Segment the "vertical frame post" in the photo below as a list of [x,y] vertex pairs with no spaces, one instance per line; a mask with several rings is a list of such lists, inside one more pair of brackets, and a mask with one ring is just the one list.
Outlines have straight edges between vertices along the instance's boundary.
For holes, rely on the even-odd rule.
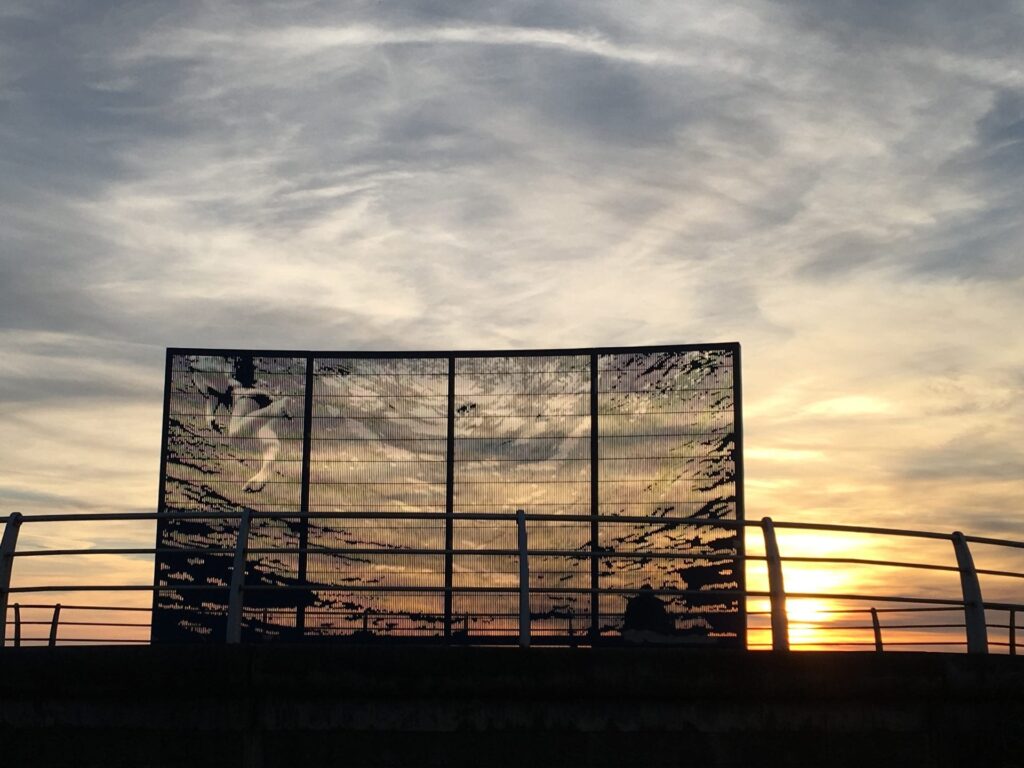
[[[300,499],[299,544],[297,568],[297,583],[304,586],[308,583],[307,566],[307,555],[309,536],[311,442],[313,411],[314,357],[307,354],[306,359],[302,459]],[[297,592],[299,599],[296,608],[296,634],[300,639],[305,637],[306,609],[303,592]]]
[[591,604],[591,620],[589,630],[591,644],[596,643],[600,636],[600,596],[599,565],[598,556],[600,549],[599,543],[600,481],[600,457],[599,452],[600,438],[599,415],[599,356],[594,352],[590,357],[590,393],[589,397],[590,415],[590,476],[591,548],[590,556]]
[[782,564],[773,523],[770,517],[764,517],[761,522],[765,547],[770,598],[772,641],[773,650],[789,651],[788,620],[786,610],[786,600]]
[[1010,655],[1016,655],[1016,610],[1011,608],[1009,612],[1009,651]]
[[241,621],[247,547],[250,523],[250,513],[247,509],[242,511],[240,519],[229,589],[229,600],[227,617],[226,640],[227,644],[237,644],[241,642]]
[[959,572],[963,597],[968,654],[986,654],[988,650],[987,630],[984,605],[977,572],[965,537],[962,532],[957,531],[952,534],[952,542],[956,556]]
[[528,549],[528,541],[525,514],[524,510],[516,510],[517,537],[519,568],[519,645],[523,648],[529,647],[531,627]]
[[736,529],[737,542],[736,579],[739,592],[738,607],[741,615],[738,627],[737,647],[746,649],[748,639],[746,593],[746,528],[742,523],[746,519],[745,506],[744,432],[743,427],[741,346],[737,343],[731,346],[732,358],[732,368],[735,450],[733,455],[736,503],[736,518],[741,524]]
[[444,599],[444,636],[447,640],[451,639],[453,631],[453,556],[452,551],[454,543],[454,468],[455,418],[455,375],[456,361],[454,356],[448,356],[447,402],[446,461],[445,522]]
[[11,578],[18,536],[23,519],[22,513],[13,512],[8,515],[0,545],[0,648],[5,644],[6,636],[7,610]]
[[[169,529],[176,523],[163,517],[161,513],[165,512],[166,484],[170,419],[170,404],[173,379],[173,362],[174,354],[169,347],[165,354],[165,369],[159,474],[158,483],[158,496],[156,510],[158,517],[156,525],[156,548],[166,547],[165,539],[169,537]],[[150,625],[150,643],[157,642],[157,628],[161,621],[160,601],[161,591],[153,589]],[[153,587],[160,585],[162,559],[169,556],[156,554],[153,562],[154,568]]]
[[48,642],[49,647],[56,647],[61,607],[61,603],[55,604],[50,627]]
[[884,650],[883,645],[881,628],[877,609],[871,606],[870,611],[874,636],[875,650],[880,653]]
[[14,618],[14,647],[20,647],[21,643],[21,618],[20,605],[16,602],[13,606]]

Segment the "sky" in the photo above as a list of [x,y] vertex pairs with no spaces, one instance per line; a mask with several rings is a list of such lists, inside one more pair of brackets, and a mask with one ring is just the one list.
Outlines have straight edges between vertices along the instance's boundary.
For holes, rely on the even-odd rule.
[[[151,511],[156,505],[164,348],[182,346],[344,350],[530,348],[737,341],[743,345],[747,516],[934,529],[1022,539],[1024,488],[1024,184],[1024,2],[793,0],[786,2],[612,2],[82,3],[7,0],[0,19],[0,512]],[[152,542],[152,529],[81,526],[32,534],[39,542],[98,541],[117,535]],[[135,573],[135,561],[110,560],[105,574]]]

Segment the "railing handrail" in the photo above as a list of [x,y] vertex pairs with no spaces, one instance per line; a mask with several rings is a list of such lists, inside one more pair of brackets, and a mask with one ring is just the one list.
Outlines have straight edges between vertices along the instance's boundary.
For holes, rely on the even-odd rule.
[[[6,615],[12,608],[16,615],[16,641],[41,641],[41,638],[20,638],[20,626],[51,624],[50,644],[54,644],[61,610],[132,611],[153,612],[149,607],[43,604],[7,604],[15,594],[75,592],[229,592],[229,636],[238,641],[243,592],[307,591],[394,592],[425,594],[519,594],[520,642],[528,642],[530,621],[545,614],[530,613],[527,595],[530,589],[527,562],[529,557],[557,557],[580,560],[618,559],[720,562],[767,562],[769,590],[654,588],[653,594],[671,597],[706,597],[709,593],[737,600],[770,598],[771,611],[743,611],[747,617],[771,616],[772,627],[749,627],[750,631],[773,631],[775,649],[796,645],[831,645],[826,641],[790,638],[785,601],[789,599],[883,603],[892,607],[822,611],[837,614],[871,613],[873,622],[876,650],[882,650],[881,629],[922,629],[967,628],[967,640],[932,644],[967,645],[969,652],[985,653],[989,645],[1007,646],[1016,654],[1016,613],[1024,610],[1024,603],[982,599],[978,575],[1024,579],[1024,571],[975,568],[968,543],[1024,550],[1024,541],[910,529],[828,523],[716,519],[708,516],[656,516],[491,512],[313,511],[267,510],[259,512],[126,512],[25,515],[17,513],[1,516],[5,540],[0,567],[9,576],[15,557],[111,555],[235,555],[232,584],[45,584],[12,586],[0,583],[3,610],[0,625],[6,630]],[[17,530],[26,523],[173,520],[241,520],[276,520],[409,520],[444,521],[450,520],[518,522],[519,547],[398,547],[247,546],[250,538],[258,536],[258,526],[234,547],[99,547],[16,550]],[[419,556],[490,556],[520,558],[519,584],[488,585],[382,584],[244,584],[242,566],[247,555],[301,555],[306,554],[350,555],[386,557]],[[733,552],[619,550],[609,547],[529,549],[525,543],[526,525],[531,522],[638,524],[666,528],[685,526],[736,529],[760,528],[765,538],[765,555],[747,555],[739,544]],[[782,563],[816,563],[916,569],[960,574],[962,594],[956,598],[931,595],[889,595],[785,590],[782,581]],[[956,555],[957,565],[899,560],[819,555],[780,555],[775,530],[813,531],[951,541]],[[880,624],[877,613],[963,610],[965,623]],[[532,586],[536,592],[554,595],[593,595],[593,586]],[[53,608],[53,622],[19,620],[19,609]],[[793,626],[847,630],[862,628],[859,624],[819,623],[792,619]],[[147,627],[150,623],[63,621],[64,626]],[[632,587],[601,587],[600,595],[631,596],[638,591]],[[987,640],[987,628],[1010,630],[1010,643]],[[989,623],[984,611],[1010,611],[1009,623]],[[426,616],[430,613],[395,612],[392,617]],[[386,612],[363,612],[380,620]],[[83,638],[68,638],[67,642],[94,642]],[[921,641],[906,644],[924,646],[934,641]],[[849,639],[837,645],[859,645]],[[591,616],[612,616],[595,610]],[[514,581],[514,571],[502,575]],[[763,645],[748,641],[748,647]]]
[[[628,523],[708,526],[728,528],[761,528],[762,522],[754,520],[736,520],[688,516],[657,516],[526,513],[526,520],[542,522],[587,522]],[[124,521],[131,520],[205,520],[241,518],[242,512],[154,512],[88,513],[21,515],[21,523]],[[339,511],[253,511],[249,513],[252,519],[371,519],[446,520],[449,516],[446,512]],[[954,534],[923,530],[829,523],[774,521],[775,528],[789,530],[806,530],[922,538],[951,541]],[[457,512],[450,516],[461,520],[493,520],[516,521],[516,513]],[[1020,548],[1024,548],[1024,541],[965,535],[966,542]],[[9,516],[2,516],[0,522],[6,522]]]

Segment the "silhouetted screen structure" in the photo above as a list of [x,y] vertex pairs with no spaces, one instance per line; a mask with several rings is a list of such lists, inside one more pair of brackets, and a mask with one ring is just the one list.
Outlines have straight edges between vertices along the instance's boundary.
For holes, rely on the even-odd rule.
[[743,518],[739,350],[738,344],[522,352],[325,353],[168,349],[160,504],[162,513],[198,512],[221,517],[160,519],[156,546],[174,551],[157,555],[155,582],[170,589],[156,593],[152,626],[154,642],[223,641],[229,583],[240,512],[253,511],[245,573],[243,637],[246,641],[321,639],[514,643],[518,630],[518,565],[514,519],[474,519],[473,514],[526,512],[529,520],[531,630],[534,643],[619,642],[628,639],[627,605],[638,599],[630,616],[648,615],[652,599],[670,641],[737,646],[744,644],[742,533],[708,523]]

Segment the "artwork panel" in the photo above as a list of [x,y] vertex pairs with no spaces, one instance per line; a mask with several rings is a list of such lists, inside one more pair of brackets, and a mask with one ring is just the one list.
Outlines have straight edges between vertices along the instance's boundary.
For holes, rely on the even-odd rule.
[[[421,356],[356,355],[176,354],[170,356],[162,509],[224,512],[223,521],[162,521],[157,539],[178,547],[229,542],[240,510],[273,513],[273,519],[253,518],[242,636],[249,639],[431,637],[445,633],[513,638],[518,630],[518,561],[513,513],[575,515],[724,520],[741,516],[734,347],[597,352],[597,374],[591,370],[592,354],[425,354]],[[728,644],[743,636],[738,602],[721,593],[723,581],[700,581],[733,573],[743,545],[735,531],[718,526],[601,522],[596,543],[591,521],[529,521],[532,633],[566,642],[590,630],[592,545],[601,548],[597,586],[603,590],[599,626],[611,636],[623,632],[622,614],[630,598],[613,591],[706,582],[708,599],[664,598],[682,633]],[[225,595],[212,592],[229,577],[230,558],[210,554],[193,559],[171,554],[158,558],[157,574],[171,589],[158,599],[154,635],[211,641],[224,630]],[[460,550],[507,550],[510,554],[451,555],[455,588],[485,587],[514,590],[509,594],[455,592],[448,623],[440,590],[445,581],[446,513],[450,507],[452,546]],[[310,520],[296,516],[302,510],[360,516]],[[391,520],[393,514],[437,515],[431,520]],[[595,442],[590,408],[596,399],[600,430]],[[210,590],[172,589],[196,582]],[[480,514],[509,516],[503,520],[466,517]],[[307,385],[314,397],[306,408]]]

